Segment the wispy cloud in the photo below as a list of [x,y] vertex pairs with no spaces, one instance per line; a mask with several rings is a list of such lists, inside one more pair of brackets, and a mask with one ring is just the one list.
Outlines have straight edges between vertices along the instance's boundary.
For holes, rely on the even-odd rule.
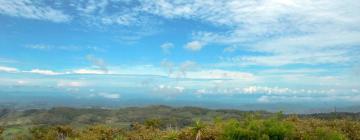
[[275,96],[295,96],[316,97],[338,96],[340,96],[344,95],[348,95],[349,96],[353,94],[354,94],[353,89],[349,89],[343,88],[343,89],[321,88],[292,88],[282,87],[272,86],[274,87],[268,86],[246,86],[244,87],[238,86],[236,87],[228,87],[204,88],[200,88],[195,91],[195,94],[202,95],[226,95],[230,96],[239,95],[254,95]]
[[84,13],[89,14],[96,12],[100,12],[101,13],[105,11],[107,6],[108,6],[109,2],[108,0],[102,0],[98,1],[90,0],[88,1],[83,2],[85,3],[78,3],[76,7],[78,11],[80,11]]
[[215,69],[212,69],[208,70],[202,70],[190,72],[188,72],[187,76],[188,78],[201,79],[228,79],[245,80],[243,81],[250,80],[255,80],[255,76],[253,74],[245,72],[234,71],[224,70]]
[[171,42],[167,42],[163,44],[159,47],[162,49],[163,53],[167,54],[171,54],[171,48],[172,50],[174,48],[174,44],[170,43]]
[[100,47],[88,45],[59,45],[41,44],[30,44],[23,46],[28,49],[38,50],[45,51],[83,51],[85,50],[98,52],[102,52],[106,51],[105,47]]
[[321,97],[307,96],[269,96],[265,95],[260,97],[256,100],[260,103],[299,103],[318,102],[338,102],[355,103],[360,101],[360,96],[358,95],[344,95],[326,96]]
[[164,67],[167,72],[167,75],[170,76],[174,71],[174,63],[173,63],[170,61],[165,59],[165,61],[164,59],[161,63],[161,67]]
[[0,72],[13,72],[11,73],[15,72],[19,72],[20,71],[16,68],[4,66],[0,66]]
[[17,63],[17,61],[12,59],[5,58],[1,58],[0,56],[0,63]]
[[[193,34],[193,39],[208,43],[215,43],[233,46],[231,49],[227,47],[226,51],[247,50],[266,53],[270,56],[239,56],[244,64],[249,63],[259,65],[264,65],[275,66],[293,64],[327,64],[342,63],[353,60],[354,55],[351,48],[359,44],[359,26],[355,26],[360,22],[359,9],[360,9],[356,1],[349,0],[343,1],[328,0],[316,1],[286,0],[254,1],[247,0],[243,1],[232,0],[228,1],[198,1],[189,0],[181,2],[173,1],[147,1],[143,9],[144,11],[168,18],[186,18],[208,22],[217,26],[224,26],[230,29],[224,32],[216,32],[198,31]],[[199,43],[190,42],[186,47],[190,50],[200,50],[202,45],[198,45]],[[246,47],[240,44],[246,44]]]
[[59,10],[57,10],[53,8],[37,2],[29,0],[18,0],[14,1],[2,0],[0,2],[0,14],[18,17],[21,17],[31,19],[43,20],[55,22],[66,22],[71,21],[72,17]]
[[34,74],[49,75],[59,75],[64,74],[66,73],[56,72],[55,72],[51,70],[35,69],[33,69],[29,71],[24,70],[20,70],[17,68],[4,66],[0,66],[0,72],[11,73],[29,73]]
[[86,57],[86,61],[87,59],[93,66],[99,70],[104,71],[102,72],[107,73],[108,71],[107,65],[106,64],[104,60],[100,58],[98,58],[92,55],[87,55]]
[[34,69],[30,71],[27,71],[27,72],[36,74],[49,75],[59,75],[64,73],[55,72],[50,70],[35,69]]

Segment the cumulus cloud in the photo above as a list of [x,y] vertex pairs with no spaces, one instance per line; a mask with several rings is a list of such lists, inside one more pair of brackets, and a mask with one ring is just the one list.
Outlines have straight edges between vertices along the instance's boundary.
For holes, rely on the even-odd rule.
[[204,44],[202,42],[198,41],[192,41],[188,43],[183,47],[186,49],[192,51],[199,51],[203,48]]
[[171,49],[174,48],[174,44],[167,42],[163,44],[159,47],[162,49],[163,53],[168,54],[172,53],[171,52]]
[[73,18],[70,16],[63,13],[65,12],[60,11],[41,3],[29,0],[20,0],[12,1],[4,0],[0,0],[0,14],[17,17],[21,17],[30,19],[43,20],[55,22],[67,22],[71,20]]

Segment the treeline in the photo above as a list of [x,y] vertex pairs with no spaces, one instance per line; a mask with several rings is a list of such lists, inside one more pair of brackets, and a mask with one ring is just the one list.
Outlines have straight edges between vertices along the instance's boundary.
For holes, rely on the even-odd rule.
[[[82,127],[67,125],[56,125],[58,126],[46,125],[34,126],[27,129],[27,132],[22,132],[5,137],[8,139],[19,140],[293,140],[344,140],[348,139],[353,140],[360,140],[360,124],[358,121],[343,119],[328,120],[308,118],[300,118],[296,116],[285,116],[280,113],[266,119],[265,119],[255,114],[251,114],[242,119],[229,119],[215,118],[210,122],[205,122],[198,120],[188,126],[181,128],[174,127],[170,124],[165,124],[159,119],[152,119],[146,120],[142,123],[133,123],[127,128],[112,127],[108,125],[98,124]],[[8,131],[0,128],[0,133]]]
[[[180,128],[192,124],[195,119],[200,119],[204,121],[212,121],[213,118],[220,116],[225,119],[242,119],[248,114],[258,114],[259,117],[263,118],[267,118],[273,115],[273,113],[262,111],[248,111],[230,110],[220,109],[216,110],[193,107],[181,107],[177,108],[165,106],[149,106],[147,107],[132,107],[116,109],[88,108],[80,108],[58,107],[50,109],[33,109],[21,111],[6,109],[0,109],[0,125],[6,126],[21,125],[39,125],[43,124],[50,125],[66,125],[70,124],[87,125],[95,124],[118,125],[127,125],[132,122],[137,122],[142,123],[149,118],[160,118],[164,124],[173,124]],[[341,113],[323,113],[302,115],[298,115],[299,118],[314,118],[331,120],[336,119],[347,119],[360,121],[360,113]]]
[[[149,106],[147,107],[133,107],[114,109],[90,108],[80,108],[58,107],[50,109],[33,109],[21,111],[14,111],[6,109],[0,112],[3,112],[0,118],[0,125],[6,126],[13,125],[39,125],[43,124],[50,125],[63,125],[72,124],[87,125],[96,124],[117,125],[121,125],[133,122],[137,122],[142,123],[149,118],[160,118],[164,124],[173,124],[174,126],[181,127],[187,126],[193,123],[194,119],[200,119],[204,121],[210,121],[219,115],[225,119],[234,118],[243,118],[249,113],[256,113],[251,111],[227,110],[216,110],[194,107],[183,107],[177,108],[166,106]],[[255,112],[264,117],[272,116],[272,113],[261,111]]]

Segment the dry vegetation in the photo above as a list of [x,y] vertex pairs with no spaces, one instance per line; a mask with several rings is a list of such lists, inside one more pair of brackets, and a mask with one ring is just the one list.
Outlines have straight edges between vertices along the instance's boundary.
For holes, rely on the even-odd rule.
[[[232,116],[224,118],[220,115],[209,120],[205,120],[195,119],[186,125],[177,125],[180,124],[168,120],[166,117],[150,117],[142,121],[131,121],[128,126],[122,127],[106,123],[84,124],[79,126],[79,123],[57,124],[36,124],[25,127],[19,126],[22,128],[16,131],[11,127],[8,126],[0,128],[0,134],[3,133],[3,139],[27,140],[259,140],[342,140],[360,140],[360,123],[357,119],[346,117],[328,117],[334,114],[330,114],[325,118],[317,118],[312,116],[308,117],[291,115],[284,115],[280,113],[269,115],[263,115],[264,113],[255,112],[251,113],[245,113],[246,115]],[[185,112],[191,112],[184,116],[191,117],[198,113],[208,115],[210,113],[201,113],[202,110],[197,108],[187,108]],[[235,111],[229,111],[235,114],[240,113]],[[183,116],[177,117],[187,119]],[[11,133],[6,131],[14,131]],[[162,106],[160,110],[164,109]],[[173,116],[168,114],[172,118]]]

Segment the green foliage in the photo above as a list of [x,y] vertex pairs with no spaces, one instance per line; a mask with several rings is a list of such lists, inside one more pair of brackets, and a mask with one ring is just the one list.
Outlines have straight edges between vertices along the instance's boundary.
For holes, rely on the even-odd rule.
[[161,120],[159,119],[148,119],[150,120],[146,120],[144,123],[146,127],[155,129],[156,128],[160,128],[161,124]]
[[[155,106],[150,108],[159,112],[157,115],[152,115],[153,112],[149,112],[140,108],[130,108],[115,113],[108,110],[100,110],[93,114],[87,115],[89,110],[84,109],[79,112],[73,109],[65,108],[61,108],[49,110],[46,114],[65,114],[54,118],[49,118],[41,124],[36,123],[26,126],[19,125],[12,127],[8,125],[6,130],[0,128],[0,134],[3,132],[4,139],[24,140],[292,140],[345,140],[349,139],[354,140],[360,140],[360,121],[351,119],[343,119],[334,118],[320,119],[309,117],[289,115],[285,115],[281,112],[270,115],[263,112],[255,112],[241,113],[231,110],[225,110],[211,111],[199,108],[184,108],[176,109],[160,106]],[[134,117],[134,121],[128,122],[128,119],[116,118],[115,115],[124,116],[123,112],[129,116]],[[166,117],[160,113],[167,114],[170,112],[172,118]],[[125,121],[120,125],[115,124],[120,120]],[[27,115],[32,114],[34,110],[26,112]],[[43,111],[34,111],[39,115]],[[109,114],[103,116],[104,112]],[[236,115],[241,114],[242,118]],[[194,118],[200,118],[195,121]],[[77,120],[74,123],[73,119]]]
[[326,128],[318,128],[315,133],[315,139],[322,140],[345,140],[346,138],[345,136],[340,133],[330,129]]
[[278,116],[274,118],[265,120],[261,119],[256,119],[256,117],[252,116],[253,117],[249,117],[243,121],[234,120],[230,120],[225,124],[224,129],[224,133],[223,138],[227,140],[258,139],[269,139],[273,140],[284,139],[291,139],[293,136],[294,131],[293,129],[293,125],[287,122],[281,121],[278,117]]
[[123,139],[122,136],[123,138],[122,134],[123,134],[121,129],[116,128],[112,128],[104,125],[95,125],[93,126],[87,127],[86,129],[80,132],[79,131],[78,139],[95,140],[118,140]]
[[179,138],[179,132],[175,130],[170,130],[166,131],[163,137],[163,140],[178,140]]
[[[157,119],[151,119],[144,121],[144,124],[135,123],[128,129],[113,128],[106,125],[93,125],[83,128],[76,128],[66,125],[49,127],[45,126],[34,127],[30,129],[32,139],[41,140],[76,140],[145,140],[226,140],[287,140],[291,139],[310,140],[333,140],[360,139],[359,134],[360,126],[359,122],[347,120],[336,120],[330,121],[315,119],[301,119],[295,116],[285,117],[280,117],[278,114],[268,119],[264,119],[251,115],[242,120],[232,119],[223,120],[218,118],[214,119],[214,122],[203,122],[199,120],[194,122],[194,125],[180,129],[167,128],[163,129],[160,127],[161,121]],[[17,139],[21,139],[21,135],[19,135]]]

